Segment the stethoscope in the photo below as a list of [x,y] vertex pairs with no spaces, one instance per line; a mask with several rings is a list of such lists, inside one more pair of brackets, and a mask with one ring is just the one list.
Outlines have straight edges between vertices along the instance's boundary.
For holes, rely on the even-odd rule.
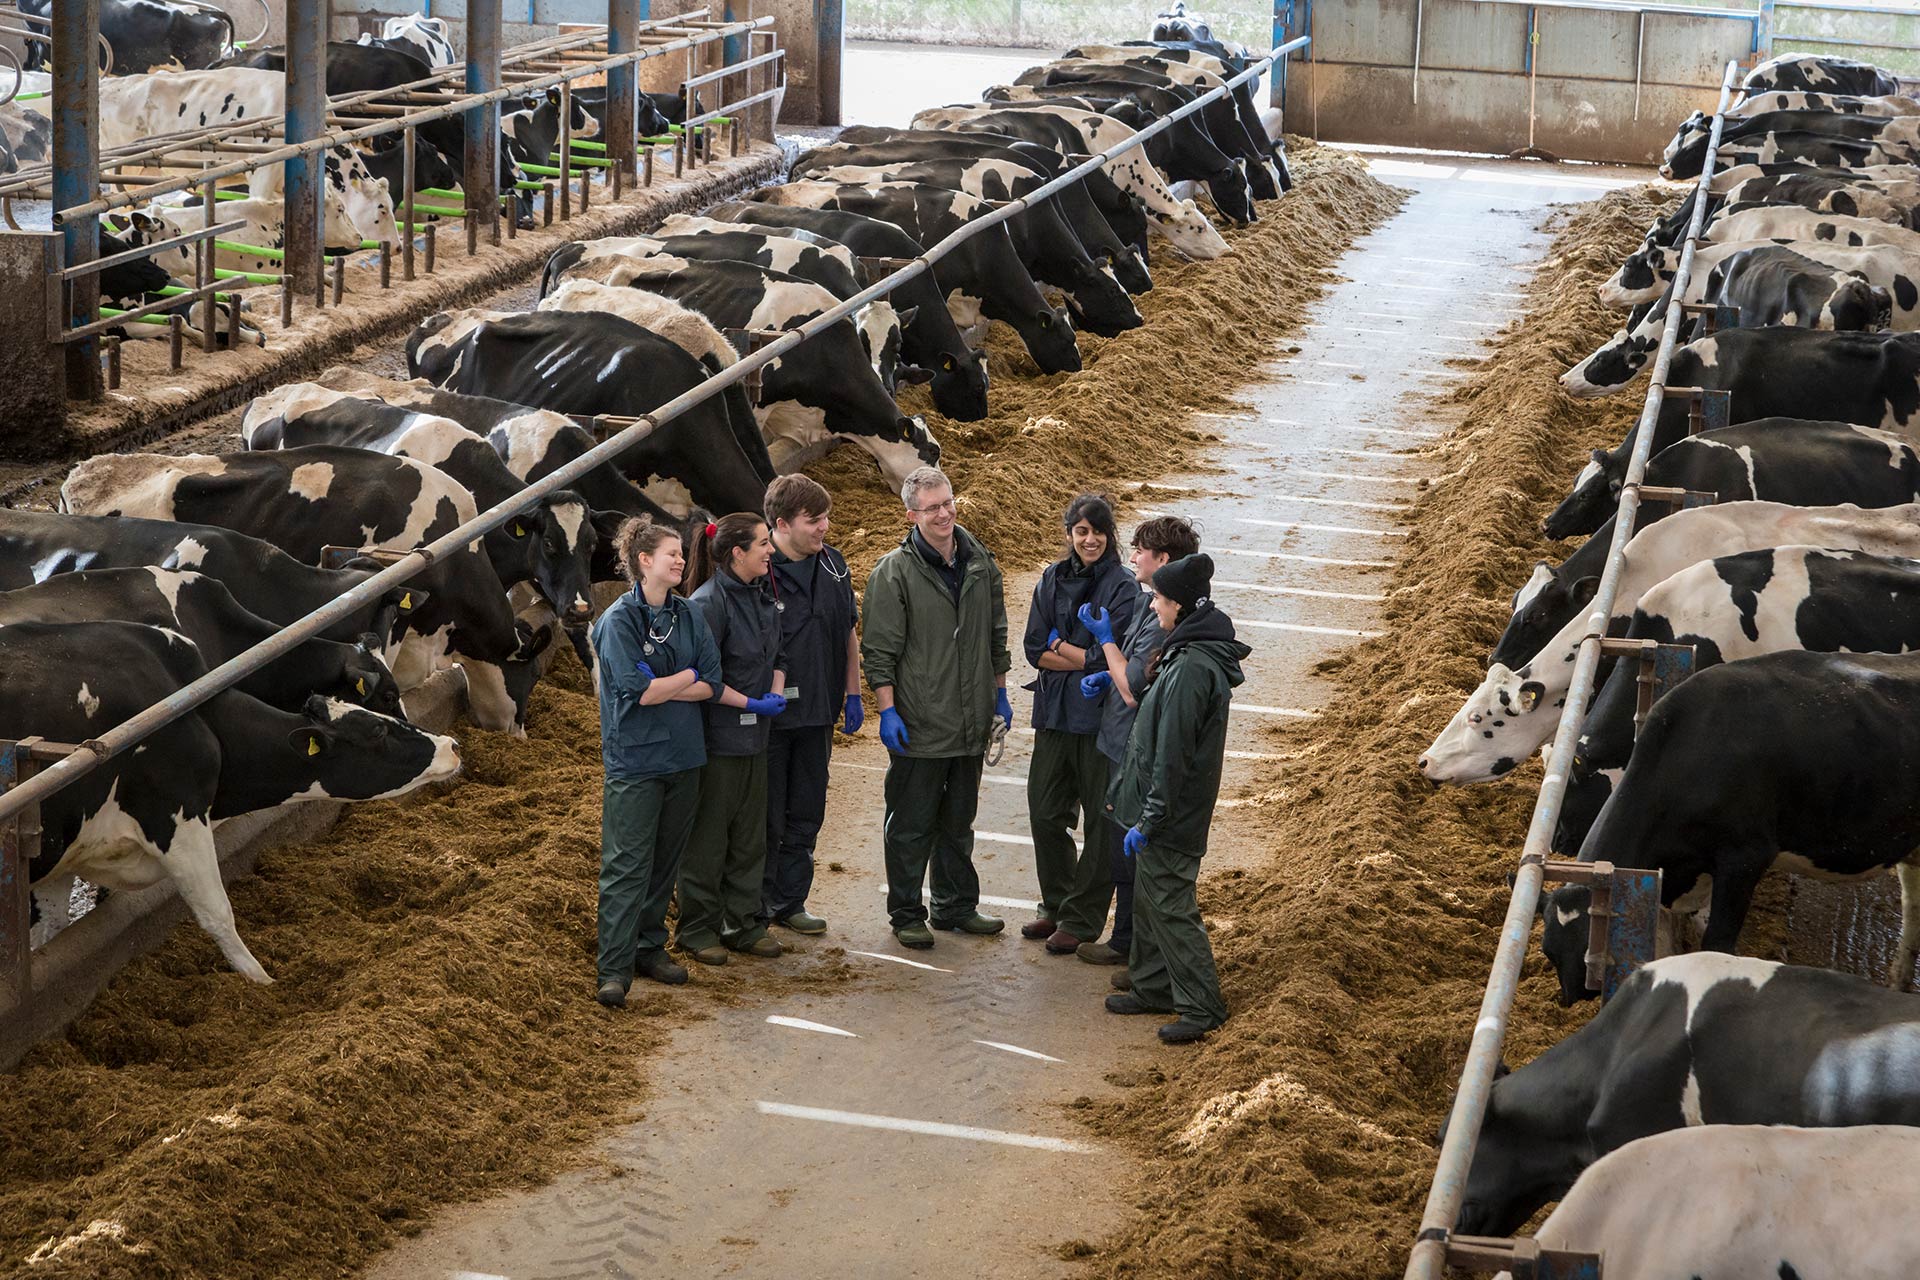
[[[646,632],[648,643],[643,646],[643,652],[649,656],[655,654],[657,646],[664,646],[673,633],[677,625],[678,611],[674,608],[671,598],[660,609],[666,613],[666,628],[664,633],[656,632],[657,618],[655,609],[646,603],[643,595],[639,597],[646,621]],[[636,586],[636,595],[641,594]]]

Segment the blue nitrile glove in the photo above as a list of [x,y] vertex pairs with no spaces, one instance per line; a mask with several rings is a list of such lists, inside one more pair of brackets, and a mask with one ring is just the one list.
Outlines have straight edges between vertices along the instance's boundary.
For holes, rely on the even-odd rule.
[[747,699],[745,705],[746,710],[760,716],[775,717],[782,713],[787,707],[787,700],[782,694],[771,692],[760,697]]
[[657,678],[654,672],[646,662],[642,661],[636,661],[635,666],[636,671],[642,676],[651,681]]
[[997,689],[996,698],[996,711],[1010,730],[1013,723],[1013,713],[1007,692],[1004,687]]
[[843,731],[848,734],[856,734],[864,723],[864,707],[862,697],[858,694],[849,694],[845,698]]
[[1098,671],[1082,677],[1080,684],[1080,690],[1083,697],[1091,699],[1100,697],[1111,683],[1112,678],[1110,672]]
[[1123,841],[1123,850],[1126,857],[1133,858],[1147,845],[1147,838],[1138,826],[1133,826],[1127,832]]
[[903,720],[895,708],[890,707],[881,709],[880,718],[880,737],[889,751],[896,754],[904,754],[908,744],[908,732]]
[[1082,624],[1090,631],[1097,643],[1103,645],[1115,642],[1109,615],[1106,610],[1097,608],[1090,604],[1083,604],[1078,608],[1077,615]]
[[1060,631],[1056,628],[1050,630],[1046,643],[1045,648],[1050,651],[1061,641]]

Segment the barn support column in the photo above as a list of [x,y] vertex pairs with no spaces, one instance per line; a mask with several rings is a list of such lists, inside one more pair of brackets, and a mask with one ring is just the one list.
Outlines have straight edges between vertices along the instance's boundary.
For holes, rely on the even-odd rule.
[[[489,102],[466,113],[466,138],[462,186],[466,196],[467,218],[478,219],[488,228],[490,244],[500,244],[499,205],[499,180],[500,112],[498,102]],[[485,93],[499,88],[501,81],[501,36],[503,0],[474,0],[468,5],[465,86],[469,93]]]
[[[306,142],[326,131],[326,49],[330,18],[330,0],[288,0],[286,56],[286,138],[289,143]],[[325,185],[325,153],[313,153],[284,162],[285,258],[283,266],[291,294],[318,293],[323,283],[325,238],[321,196]]]
[[[608,117],[606,142],[609,155],[625,175],[632,176],[636,173],[638,65],[632,63],[609,70],[607,75]],[[638,47],[638,26],[650,14],[648,0],[608,0],[608,49],[611,54],[628,53]]]
[[815,0],[816,48],[815,76],[817,109],[816,124],[825,126],[842,125],[842,64],[844,40],[844,0]]
[[[55,50],[52,90],[54,109],[52,171],[53,204],[55,211],[88,204],[99,198],[98,161],[100,67],[98,34],[100,0],[53,0],[52,33]],[[102,394],[98,341],[91,338],[65,346],[67,395],[74,399],[97,400]],[[98,258],[98,217],[92,215],[62,224],[65,262],[71,267]],[[72,280],[72,320],[82,325],[98,318],[98,277],[91,275]]]

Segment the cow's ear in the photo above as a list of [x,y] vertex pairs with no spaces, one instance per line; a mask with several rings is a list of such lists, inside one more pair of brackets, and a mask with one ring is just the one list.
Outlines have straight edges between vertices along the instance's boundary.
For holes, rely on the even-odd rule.
[[1538,704],[1545,691],[1543,683],[1535,681],[1527,681],[1522,683],[1515,701],[1517,709],[1523,713],[1532,711]]
[[546,100],[551,103],[558,105],[561,101],[561,93],[558,86],[548,87],[546,94]]
[[934,376],[932,371],[919,366],[909,365],[900,365],[896,372],[896,381],[901,384],[908,385],[920,385],[931,381]]
[[1577,580],[1568,587],[1569,599],[1577,605],[1582,605],[1591,600],[1597,592],[1599,577],[1595,575],[1590,575]]
[[332,746],[331,734],[326,729],[314,724],[308,724],[289,733],[287,740],[290,748],[303,757],[315,757],[325,754]]
[[918,306],[896,309],[899,324],[903,329],[912,323],[913,319],[917,316]]

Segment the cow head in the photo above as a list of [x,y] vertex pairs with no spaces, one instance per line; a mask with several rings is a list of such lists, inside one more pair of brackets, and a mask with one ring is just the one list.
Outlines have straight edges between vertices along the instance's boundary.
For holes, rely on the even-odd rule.
[[[1592,767],[1577,753],[1569,773],[1569,781],[1562,803],[1553,839],[1553,850],[1563,856],[1574,856],[1584,842],[1600,812],[1618,782],[1623,769]],[[1584,740],[1580,751],[1585,751]]]
[[1610,340],[1561,376],[1560,383],[1567,394],[1576,398],[1593,398],[1610,394],[1631,381],[1646,365],[1657,348],[1667,312],[1663,301],[1639,305],[1629,317],[1627,327],[1617,331]]
[[[1550,1082],[1532,1079],[1529,1072],[1549,1069],[1537,1063],[1509,1073],[1502,1064],[1489,1096],[1455,1231],[1463,1235],[1513,1236],[1542,1206],[1565,1195],[1585,1165],[1584,1112],[1560,1099],[1557,1109],[1540,1105],[1541,1090],[1553,1088]],[[1571,1113],[1582,1121],[1574,1133],[1553,1132],[1543,1120]],[[1451,1123],[1451,1115],[1439,1131],[1442,1142]]]
[[[369,628],[383,657],[388,657],[409,629],[410,618],[424,606],[431,593],[419,587],[408,584],[388,589],[375,607]],[[370,574],[381,571],[385,566],[370,558],[357,558],[348,562],[345,568],[364,571]]]
[[1112,275],[1095,267],[1083,272],[1066,295],[1068,306],[1077,327],[1104,337],[1113,337],[1142,325],[1143,321],[1129,296]]
[[1186,199],[1177,202],[1177,212],[1170,214],[1157,210],[1148,211],[1152,224],[1179,252],[1192,259],[1209,260],[1225,255],[1229,250],[1227,242],[1194,200]]
[[935,406],[941,414],[955,421],[978,421],[987,417],[989,380],[984,355],[960,344],[959,351],[942,351],[932,362],[930,391]]
[[902,328],[917,314],[917,308],[909,308],[902,314],[885,300],[878,300],[861,309],[852,319],[870,363],[890,394],[895,390],[898,374]]
[[393,213],[393,202],[386,178],[376,178],[368,171],[360,154],[349,146],[339,145],[330,149],[326,163],[327,183],[341,197],[347,218],[361,239],[386,244],[397,243],[400,237]]
[[1557,540],[1592,533],[1598,530],[1617,507],[1624,484],[1626,461],[1624,454],[1611,454],[1597,449],[1592,451],[1589,464],[1581,473],[1572,492],[1547,518],[1543,525],[1544,536]]
[[1548,687],[1534,676],[1530,666],[1514,671],[1496,663],[1418,761],[1419,770],[1432,784],[1461,784],[1492,780],[1510,772],[1553,734],[1564,698],[1550,697]]
[[1859,276],[1850,276],[1837,283],[1823,310],[1822,326],[1837,331],[1873,331],[1891,328],[1893,300],[1888,290],[1871,284]]
[[1540,561],[1529,581],[1515,596],[1513,614],[1489,660],[1490,665],[1524,663],[1535,657],[1575,614],[1591,600],[1597,590],[1598,578],[1592,575],[1569,577],[1567,565],[1555,569]]
[[231,19],[223,12],[194,12],[167,6],[165,48],[169,56],[170,69],[179,70],[211,68],[225,57],[234,34]]
[[1564,885],[1543,896],[1541,902],[1543,916],[1542,951],[1558,977],[1560,1003],[1567,1008],[1598,995],[1587,989],[1586,968],[1591,890],[1585,885]]
[[378,633],[367,633],[357,641],[344,666],[342,698],[372,711],[402,720],[406,719],[397,683],[382,656],[384,647]]
[[516,515],[486,537],[487,552],[503,582],[529,582],[557,613],[571,622],[584,621],[591,613],[590,591],[592,555],[598,538],[586,503],[571,491],[559,491]]
[[1694,142],[1710,129],[1710,123],[1701,111],[1696,110],[1679,125],[1674,136],[1664,148],[1661,169],[1666,171],[1684,147]]
[[1189,14],[1183,0],[1173,0],[1172,4],[1155,17],[1149,37],[1153,42],[1201,43],[1213,43],[1215,38],[1208,23],[1194,15]]
[[1082,369],[1082,362],[1069,313],[1063,309],[1042,306],[1028,318],[1014,321],[1014,326],[1043,373],[1072,372]]
[[1615,308],[1626,309],[1655,300],[1671,278],[1667,248],[1656,244],[1647,244],[1628,257],[1614,275],[1600,285],[1597,292],[1601,303]]
[[1219,211],[1240,226],[1248,225],[1257,219],[1252,190],[1245,172],[1244,159],[1235,159],[1227,168],[1205,179],[1209,194]]
[[309,699],[299,723],[286,734],[284,753],[275,760],[277,778],[284,774],[291,795],[306,799],[372,800],[401,795],[425,784],[450,779],[461,770],[457,746],[453,738],[430,734],[399,720],[341,701],[316,695]]

